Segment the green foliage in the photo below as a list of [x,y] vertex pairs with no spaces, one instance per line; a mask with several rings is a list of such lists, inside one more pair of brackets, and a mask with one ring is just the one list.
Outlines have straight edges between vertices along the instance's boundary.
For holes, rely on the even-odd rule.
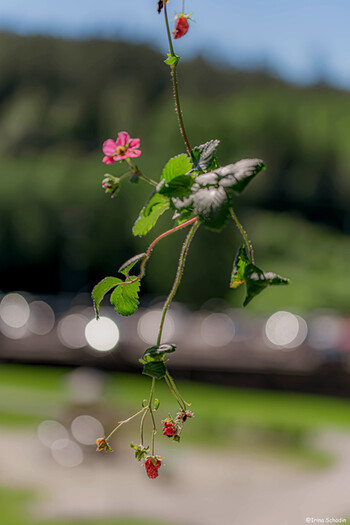
[[224,188],[231,189],[238,193],[241,193],[256,175],[262,170],[266,169],[263,161],[259,159],[243,159],[235,163],[217,169],[215,172],[219,177],[218,184]]
[[193,196],[193,208],[195,215],[197,215],[201,222],[207,227],[214,230],[221,230],[226,223],[229,213],[229,208],[230,204],[228,195],[224,189],[220,187],[217,188],[213,187],[201,187],[196,184],[196,189],[193,188],[194,191]]
[[122,265],[119,267],[118,272],[123,274],[127,277],[129,277],[129,273],[132,268],[134,267],[137,262],[141,261],[146,257],[146,253],[141,253],[129,259]]
[[140,289],[140,282],[136,281],[129,284],[129,282],[136,278],[127,276],[127,278],[125,282],[118,278],[112,277],[107,277],[95,286],[92,292],[92,296],[93,300],[97,319],[99,318],[99,306],[107,292],[114,288],[116,288],[111,295],[110,302],[115,308],[116,312],[124,316],[132,315],[137,309],[139,301],[138,300],[138,293]]
[[236,288],[245,282],[246,286],[246,297],[242,306],[247,306],[251,300],[269,286],[290,284],[290,280],[271,272],[264,273],[263,271],[250,261],[246,251],[245,245],[241,245],[236,255],[233,268],[230,287],[232,288]]
[[157,193],[152,193],[148,201],[141,211],[139,216],[136,221],[133,227],[133,234],[136,236],[143,236],[147,234],[155,225],[160,217],[170,206],[169,199],[166,197]]
[[192,151],[192,155],[195,167],[199,171],[206,172],[214,169],[218,167],[216,156],[216,150],[221,141],[217,140],[210,140],[204,144],[194,147]]
[[100,304],[105,296],[109,291],[123,282],[121,279],[114,277],[106,277],[96,285],[93,289],[92,293],[92,297],[96,314],[96,318],[99,319],[99,310]]
[[143,374],[159,380],[163,378],[165,378],[164,377],[166,373],[166,367],[164,363],[159,361],[160,362],[150,362],[145,364],[142,372]]
[[190,172],[192,168],[192,163],[189,157],[185,154],[181,154],[174,157],[169,160],[164,168],[162,173],[162,177],[165,181],[166,184],[168,184],[172,181],[178,177],[182,176]]
[[163,344],[154,346],[146,350],[143,355],[139,360],[144,366],[143,370],[143,374],[159,379],[163,378],[166,373],[165,358],[166,354],[175,352],[177,346],[168,344]]
[[140,281],[138,280],[129,284],[129,280],[131,281],[137,277],[129,277],[126,282],[117,286],[111,295],[110,302],[115,308],[116,312],[124,316],[129,316],[133,314],[138,308],[139,300],[138,294],[140,289]]
[[189,195],[192,186],[194,181],[192,177],[188,175],[181,175],[174,178],[167,184],[164,179],[158,184],[157,188],[157,192],[168,197],[174,197],[183,198]]
[[180,59],[180,56],[175,55],[175,56],[168,53],[168,58],[165,60],[164,61],[165,64],[172,66],[176,66],[178,63]]
[[243,243],[239,248],[235,258],[232,272],[231,277],[230,288],[236,288],[245,282],[245,270],[247,265],[250,261],[247,255],[245,246]]

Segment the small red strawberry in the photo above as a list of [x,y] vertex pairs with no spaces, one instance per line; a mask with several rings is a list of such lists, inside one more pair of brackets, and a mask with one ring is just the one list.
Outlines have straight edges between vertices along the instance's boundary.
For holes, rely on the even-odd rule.
[[183,13],[179,13],[176,17],[176,21],[175,26],[173,32],[173,38],[176,39],[180,38],[185,35],[188,31],[189,27],[188,19],[192,19],[190,17],[192,13],[186,15]]
[[164,423],[163,431],[163,435],[170,437],[172,437],[176,434],[177,430],[177,426],[175,422],[170,420],[165,420]]
[[144,466],[145,466],[147,474],[150,479],[154,479],[158,477],[158,469],[159,469],[161,465],[161,461],[156,457],[149,457],[145,462]]

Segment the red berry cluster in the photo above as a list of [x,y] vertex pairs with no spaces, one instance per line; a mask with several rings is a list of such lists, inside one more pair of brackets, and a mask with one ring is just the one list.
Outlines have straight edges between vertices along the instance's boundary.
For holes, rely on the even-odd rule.
[[163,431],[163,435],[170,437],[172,437],[176,434],[177,430],[177,426],[175,422],[170,420],[165,420],[164,423]]
[[161,465],[161,461],[155,457],[151,457],[146,460],[144,466],[145,464],[146,471],[149,478],[154,479],[158,477],[158,469],[159,469]]

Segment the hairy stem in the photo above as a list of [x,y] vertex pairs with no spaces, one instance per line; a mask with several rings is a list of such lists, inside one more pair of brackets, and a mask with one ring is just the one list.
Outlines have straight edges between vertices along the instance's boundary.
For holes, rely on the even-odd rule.
[[154,246],[162,239],[167,236],[197,221],[197,217],[195,217],[165,232],[156,238],[149,246],[145,257],[143,261],[142,261],[140,274],[134,279],[125,283],[126,284],[130,284],[135,282],[143,278],[145,274],[145,268],[147,261],[149,258]]
[[142,413],[146,411],[148,407],[145,407],[127,419],[120,422],[118,424],[107,437],[106,440],[107,441],[111,438],[114,433],[123,425],[126,423],[127,423]]
[[[176,70],[177,64],[171,64],[171,75],[173,86],[174,98],[175,104],[175,108],[181,133],[187,150],[190,156],[192,156],[192,150],[188,139],[183,120],[181,108],[180,103],[179,92],[178,87],[177,74]],[[164,11],[166,27],[169,44],[170,54],[172,57],[176,57],[173,46],[171,36],[167,12],[166,1],[164,1]]]
[[176,277],[173,286],[169,295],[165,303],[163,308],[159,331],[157,341],[157,345],[161,344],[160,343],[166,314],[171,302],[175,295],[180,284],[184,268],[186,258],[190,244],[195,233],[199,227],[200,223],[196,220],[188,234],[184,243],[182,249],[179,260]]
[[244,229],[232,207],[230,209],[230,213],[244,240],[246,244],[248,250],[250,262],[254,263],[254,255],[252,245]]

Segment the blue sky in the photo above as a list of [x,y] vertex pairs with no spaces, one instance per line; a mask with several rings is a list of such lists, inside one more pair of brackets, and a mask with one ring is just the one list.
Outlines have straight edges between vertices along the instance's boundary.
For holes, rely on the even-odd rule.
[[[265,65],[285,78],[300,82],[308,83],[320,78],[325,78],[334,84],[350,88],[350,61],[349,57],[350,39],[349,25],[350,17],[350,0],[186,0],[186,12],[192,12],[196,22],[192,23],[188,35],[176,42],[176,50],[180,55],[189,57],[199,53],[208,55],[213,61],[226,62],[246,68]],[[148,43],[167,52],[162,15],[156,13],[156,0],[56,0],[0,0],[0,29],[8,29],[21,33],[42,33],[77,38],[97,36]],[[182,0],[170,0],[168,7],[171,17],[182,8]]]

